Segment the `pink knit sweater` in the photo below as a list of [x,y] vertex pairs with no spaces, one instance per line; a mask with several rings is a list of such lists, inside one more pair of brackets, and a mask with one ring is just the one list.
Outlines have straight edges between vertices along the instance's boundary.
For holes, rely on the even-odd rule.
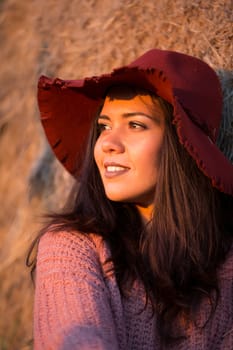
[[[34,319],[34,350],[47,350],[51,349],[68,350],[76,349],[85,350],[95,349],[100,350],[158,350],[162,349],[155,326],[156,318],[151,319],[150,306],[142,312],[145,300],[144,290],[139,282],[135,282],[130,295],[127,299],[121,297],[114,275],[106,272],[109,266],[103,264],[110,253],[107,245],[101,238],[94,234],[87,236],[65,232],[46,233],[41,240],[39,245],[36,280]],[[220,290],[221,294],[219,303],[213,318],[209,321],[204,329],[194,328],[189,332],[188,338],[178,345],[166,347],[166,349],[181,350],[233,350],[233,251],[232,249],[223,267],[219,270]],[[198,317],[203,320],[209,304],[204,302]]]

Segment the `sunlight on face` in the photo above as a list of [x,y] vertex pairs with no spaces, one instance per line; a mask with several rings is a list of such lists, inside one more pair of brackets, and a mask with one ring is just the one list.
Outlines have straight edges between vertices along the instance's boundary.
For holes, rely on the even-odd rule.
[[106,195],[110,200],[115,201],[134,203],[142,214],[152,210],[155,189],[159,167],[160,151],[163,139],[165,121],[164,114],[157,100],[152,98],[148,93],[135,95],[125,90],[119,92],[119,88],[113,88],[105,99],[102,109],[98,118],[98,123],[100,135],[96,142],[94,152],[95,160],[101,176]]

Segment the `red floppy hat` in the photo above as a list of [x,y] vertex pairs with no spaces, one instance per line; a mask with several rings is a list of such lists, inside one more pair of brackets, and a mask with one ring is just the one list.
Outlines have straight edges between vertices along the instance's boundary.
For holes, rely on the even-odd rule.
[[173,105],[174,111],[173,122],[176,126],[178,137],[180,142],[194,159],[203,173],[211,179],[213,186],[228,194],[233,195],[233,166],[218,148],[216,144],[221,118],[222,106],[222,96],[220,83],[214,70],[201,60],[188,55],[172,51],[152,49],[141,56],[129,65],[115,69],[110,73],[78,80],[70,80],[52,79],[44,76],[40,77],[38,85],[38,102],[43,126],[48,140],[56,156],[65,167],[72,175],[76,175],[77,167],[77,157],[84,151],[91,125],[108,87],[118,84],[134,85],[148,90],[161,97]]

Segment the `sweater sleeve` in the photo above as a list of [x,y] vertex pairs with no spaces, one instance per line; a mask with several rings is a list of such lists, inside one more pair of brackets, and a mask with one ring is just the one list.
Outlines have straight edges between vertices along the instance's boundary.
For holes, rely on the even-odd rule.
[[107,349],[118,350],[118,345],[114,322],[110,304],[108,290],[105,284],[102,269],[94,242],[86,235],[63,232],[56,233],[48,232],[41,239],[39,245],[37,258],[36,281],[34,312],[34,350],[41,350],[57,349],[62,350],[78,349],[83,350],[103,350]]

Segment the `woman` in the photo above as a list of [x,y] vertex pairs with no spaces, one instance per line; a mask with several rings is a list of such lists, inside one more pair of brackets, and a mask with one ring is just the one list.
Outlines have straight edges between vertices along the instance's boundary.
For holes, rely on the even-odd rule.
[[48,139],[57,157],[71,174],[77,179],[77,188],[72,194],[63,212],[52,216],[35,241],[39,243],[36,262],[36,281],[34,327],[35,349],[232,349],[233,333],[233,271],[232,224],[233,167],[216,146],[222,107],[220,84],[215,73],[208,65],[196,58],[179,53],[154,49],[147,52],[129,65],[115,70],[110,74],[73,81],[54,80],[44,77],[40,79],[38,96],[42,122]]

